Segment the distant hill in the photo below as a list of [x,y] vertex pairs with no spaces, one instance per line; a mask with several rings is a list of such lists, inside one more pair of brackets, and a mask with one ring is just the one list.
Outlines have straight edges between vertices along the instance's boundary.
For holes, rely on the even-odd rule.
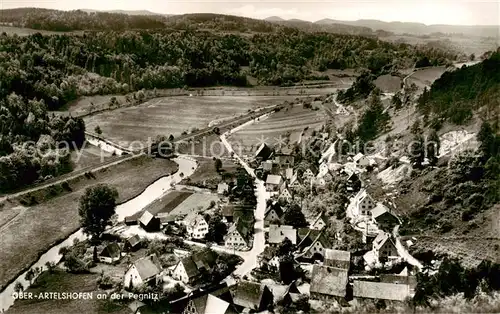
[[147,16],[173,16],[170,14],[165,14],[157,13],[146,10],[108,10],[102,11],[91,9],[80,9],[81,11],[89,13],[96,13],[98,12],[105,13],[122,14],[134,16],[138,15]]
[[279,22],[284,21],[286,20],[282,18],[277,16],[270,16],[272,17],[268,17],[264,19],[265,21],[274,22]]
[[497,37],[500,31],[499,26],[476,26],[454,25],[426,25],[421,23],[405,22],[386,22],[378,20],[371,20],[367,19],[354,21],[349,21],[335,20],[326,18],[313,23],[322,25],[337,24],[341,24],[367,27],[376,30],[382,30],[399,34],[405,33],[415,35],[426,35],[434,33],[451,33],[462,34],[470,36]]

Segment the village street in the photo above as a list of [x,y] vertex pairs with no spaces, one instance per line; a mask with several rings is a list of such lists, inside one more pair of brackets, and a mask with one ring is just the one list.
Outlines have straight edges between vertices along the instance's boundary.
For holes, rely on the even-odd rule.
[[[249,165],[234,153],[234,158],[236,158],[242,166],[251,176],[255,178],[255,188],[257,200],[257,206],[254,214],[255,218],[253,248],[249,251],[240,255],[245,261],[235,270],[234,274],[240,276],[248,274],[251,270],[257,266],[257,257],[264,251],[265,245],[264,222],[264,216],[266,208],[266,204],[269,194],[266,190],[263,181],[256,178],[254,171]],[[234,152],[230,144],[226,138],[226,134],[222,134],[220,138],[225,147],[230,152]]]

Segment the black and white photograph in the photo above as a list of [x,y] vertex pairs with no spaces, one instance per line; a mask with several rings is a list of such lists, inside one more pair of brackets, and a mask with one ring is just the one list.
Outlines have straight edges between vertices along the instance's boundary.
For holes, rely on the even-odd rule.
[[0,0],[0,314],[244,314],[500,313],[500,0],[223,0]]

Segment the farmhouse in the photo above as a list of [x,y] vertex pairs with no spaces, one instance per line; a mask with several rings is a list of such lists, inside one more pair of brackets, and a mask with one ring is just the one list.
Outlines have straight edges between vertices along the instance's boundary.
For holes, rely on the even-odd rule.
[[325,250],[332,247],[331,243],[329,242],[323,231],[306,228],[299,228],[298,231],[298,246],[301,251],[300,257],[307,259],[318,259],[323,260],[324,258]]
[[399,255],[394,242],[391,237],[389,233],[384,232],[380,232],[377,236],[373,242],[373,250],[378,257],[378,259],[393,258],[397,258]]
[[231,304],[211,294],[206,294],[190,300],[187,305],[182,314],[223,314],[236,313],[232,308]]
[[249,205],[234,205],[230,204],[232,205],[227,205],[223,207],[222,208],[222,215],[226,221],[226,222],[230,223],[234,221],[238,218],[240,218],[245,221],[252,223],[254,222],[254,208],[256,207]]
[[201,275],[204,271],[211,271],[216,263],[217,256],[216,253],[208,249],[200,252],[195,253],[189,256],[185,257],[180,261],[176,265],[172,272],[172,277],[177,280],[179,280],[186,284],[192,284],[200,279]]
[[265,187],[266,185],[266,190],[272,192],[279,191],[283,183],[282,177],[279,175],[268,175],[266,180]]
[[156,217],[148,211],[145,211],[140,218],[139,221],[140,226],[146,231],[151,232],[159,231],[160,229],[160,219]]
[[136,261],[131,265],[129,267],[125,274],[124,279],[124,287],[129,289],[136,288],[144,284],[152,284],[156,283],[157,277],[162,273],[162,267],[160,262],[157,256],[153,254],[149,256],[144,257]]
[[385,230],[392,230],[393,227],[399,224],[400,224],[400,222],[397,216],[390,211],[386,206],[379,202],[373,210],[372,208],[372,218],[376,222],[380,229]]
[[350,266],[350,259],[351,253],[348,251],[337,250],[331,249],[325,249],[325,252],[324,261],[323,265],[343,269],[349,270]]
[[355,298],[368,299],[387,300],[400,301],[404,301],[411,296],[410,291],[410,286],[406,284],[401,284],[378,282],[371,282],[367,281],[353,280],[353,295]]
[[323,212],[319,214],[311,224],[310,227],[310,229],[318,230],[322,230],[328,223],[329,220],[324,213],[325,212]]
[[269,244],[274,245],[278,245],[282,243],[285,238],[287,238],[293,243],[291,244],[295,244],[297,243],[296,234],[297,236],[296,229],[293,228],[293,226],[283,225],[277,225],[271,224],[269,227],[268,242]]
[[224,238],[225,245],[227,248],[238,249],[242,249],[246,248],[250,246],[250,239],[253,231],[251,227],[242,219],[238,218],[234,223],[229,229],[228,232]]
[[264,226],[267,227],[272,223],[279,222],[281,222],[281,220],[283,216],[283,211],[281,207],[278,203],[273,203],[275,204],[270,205],[267,209],[264,216]]
[[299,179],[298,178],[297,172],[296,171],[290,180],[288,186],[293,189],[296,189],[302,187],[302,185]]
[[125,243],[125,249],[129,251],[133,251],[139,249],[141,245],[141,239],[139,235],[134,235],[126,240]]
[[292,195],[288,189],[287,188],[283,188],[278,197],[278,200],[282,200],[288,203],[290,203],[293,199]]
[[186,230],[189,237],[196,239],[204,239],[205,236],[208,232],[208,224],[202,215],[198,214],[193,214],[195,215],[189,215],[187,216],[184,222],[186,226]]
[[346,269],[317,265],[313,265],[310,289],[310,295],[311,299],[321,300],[338,299],[346,297],[348,278],[348,273]]
[[294,176],[294,172],[293,168],[287,168],[284,173],[285,179],[286,180],[289,182],[292,178]]
[[[263,311],[273,304],[273,295],[270,289],[266,285],[262,285],[258,283],[241,280],[238,284],[234,293],[233,300],[234,304],[238,306],[242,309],[247,309],[259,312]],[[244,312],[240,310],[239,313]]]
[[219,183],[217,187],[217,193],[220,194],[224,194],[228,192],[229,190],[229,185],[227,183],[223,182],[224,183]]
[[366,167],[370,165],[370,161],[366,156],[361,153],[357,153],[353,158],[354,163],[355,162],[357,166],[364,167]]
[[371,197],[364,188],[357,193],[357,194],[354,198],[352,202],[353,202],[353,214],[356,216],[362,215],[363,216],[371,216],[371,212],[374,207],[375,207],[375,203]]
[[273,165],[272,161],[265,161],[261,163],[262,168],[265,173],[271,173],[273,170]]
[[271,157],[273,152],[271,148],[264,143],[262,143],[257,150],[255,154],[255,157],[257,160],[264,161],[270,158]]
[[110,243],[101,250],[98,257],[99,261],[104,263],[108,263],[110,264],[120,260],[121,256],[121,250],[118,244],[116,243]]

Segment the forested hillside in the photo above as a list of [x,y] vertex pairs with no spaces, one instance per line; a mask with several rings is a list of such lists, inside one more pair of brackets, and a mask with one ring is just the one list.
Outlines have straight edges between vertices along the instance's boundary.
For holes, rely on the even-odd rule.
[[[402,67],[423,55],[431,57],[447,55],[437,50],[426,50],[407,45],[395,45],[374,39],[354,36],[319,33],[310,34],[297,31],[281,32],[274,34],[258,34],[250,37],[234,35],[219,35],[208,32],[154,31],[129,31],[125,32],[99,32],[82,36],[73,35],[45,36],[38,34],[26,37],[0,36],[0,68],[2,82],[0,96],[4,97],[12,92],[30,99],[35,98],[44,100],[51,111],[82,95],[121,93],[144,88],[168,88],[188,86],[247,85],[246,76],[251,75],[257,78],[260,84],[278,85],[287,84],[309,78],[314,70],[366,67],[370,69]],[[241,67],[249,67],[246,74]]]
[[459,124],[466,122],[471,117],[474,110],[484,106],[497,113],[500,106],[499,100],[500,92],[500,52],[496,52],[487,59],[480,63],[473,66],[465,67],[452,72],[446,72],[437,80],[432,85],[429,91],[425,90],[419,100],[419,108],[425,115],[427,119],[433,119],[436,123],[443,120],[447,120],[454,123]]

